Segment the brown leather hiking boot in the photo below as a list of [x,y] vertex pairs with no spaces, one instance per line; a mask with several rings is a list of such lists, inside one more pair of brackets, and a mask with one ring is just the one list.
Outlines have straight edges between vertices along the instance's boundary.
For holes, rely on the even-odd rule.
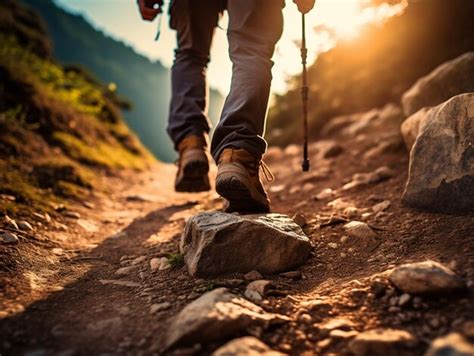
[[260,161],[247,151],[243,149],[228,148],[223,151],[220,156],[218,162],[218,171],[216,179],[216,192],[230,202],[227,212],[232,212],[265,213],[270,211],[270,202],[259,176],[259,169],[261,164],[266,177],[270,174],[272,180],[273,176],[267,167]]
[[183,139],[178,146],[179,153],[178,170],[175,182],[175,190],[178,192],[197,192],[210,190],[210,186],[208,174],[209,170],[209,161],[206,153],[207,141],[204,136],[190,135]]

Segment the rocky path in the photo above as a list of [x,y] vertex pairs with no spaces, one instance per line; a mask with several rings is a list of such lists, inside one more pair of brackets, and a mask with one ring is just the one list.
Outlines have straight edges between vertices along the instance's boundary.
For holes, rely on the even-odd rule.
[[[420,213],[402,207],[399,201],[406,176],[407,161],[402,149],[382,154],[371,160],[361,161],[356,159],[377,145],[353,142],[324,141],[313,146],[313,169],[307,176],[299,173],[298,147],[269,151],[268,159],[278,179],[270,188],[275,211],[288,214],[301,226],[314,245],[311,257],[302,268],[278,275],[262,275],[256,272],[204,279],[189,276],[178,247],[186,220],[199,212],[222,209],[223,203],[214,193],[192,194],[177,194],[171,189],[175,167],[163,165],[144,175],[123,177],[107,183],[114,187],[111,194],[64,213],[63,231],[55,225],[46,234],[53,243],[51,263],[26,275],[30,286],[18,285],[4,293],[1,327],[3,354],[59,354],[64,355],[109,353],[116,354],[152,354],[161,352],[172,337],[182,340],[169,353],[210,354],[226,341],[247,335],[255,336],[226,346],[236,354],[243,354],[245,349],[265,351],[267,347],[282,353],[307,354],[422,354],[436,337],[455,331],[472,336],[474,257],[472,240],[473,216],[452,216]],[[457,273],[447,272],[448,293],[427,296],[412,286],[404,287],[388,279],[390,269],[407,262],[424,261],[428,259],[439,260]],[[232,293],[239,301],[221,310],[223,317],[205,321],[199,311],[194,320],[177,321],[173,317],[195,300],[201,301],[198,310],[214,307],[205,303],[209,293]],[[438,278],[434,275],[417,277],[417,283]],[[246,321],[241,319],[247,314],[254,315]],[[440,287],[430,282],[427,289]],[[196,315],[187,311],[181,317]],[[180,335],[170,336],[171,329]]]
[[[433,107],[446,99],[450,100],[427,111],[423,109],[406,120],[401,108],[392,104],[364,113],[335,118],[322,130],[323,138],[310,146],[312,169],[307,173],[300,173],[300,147],[270,148],[265,158],[277,178],[269,188],[273,211],[283,215],[255,218],[221,214],[225,203],[214,193],[182,194],[173,193],[174,166],[161,164],[145,174],[127,174],[103,180],[105,194],[68,207],[57,207],[61,215],[53,217],[37,214],[28,222],[6,220],[0,238],[2,246],[11,250],[2,257],[0,312],[0,355],[59,355],[124,354],[227,355],[286,354],[299,355],[474,355],[474,213],[426,213],[404,206],[402,198],[413,206],[433,207],[443,198],[442,207],[469,207],[472,202],[472,168],[468,165],[472,150],[472,93],[433,101]],[[432,73],[446,81],[460,64],[474,57],[469,54]],[[414,103],[430,89],[415,86],[403,100]],[[401,123],[408,146],[413,147],[409,172],[408,156],[400,131]],[[240,263],[252,272],[228,273]]]

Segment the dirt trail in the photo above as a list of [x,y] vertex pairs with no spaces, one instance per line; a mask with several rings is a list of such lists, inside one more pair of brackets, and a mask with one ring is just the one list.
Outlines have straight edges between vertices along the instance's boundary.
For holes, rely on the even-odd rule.
[[[311,173],[299,174],[300,157],[297,149],[276,154],[269,162],[277,178],[270,190],[274,210],[291,216],[296,212],[304,214],[307,224],[304,229],[315,245],[314,254],[308,263],[301,268],[302,277],[294,280],[279,276],[264,276],[276,285],[280,293],[266,298],[262,304],[265,310],[279,312],[292,318],[292,322],[258,336],[274,350],[295,354],[347,353],[347,341],[330,342],[317,326],[335,317],[349,319],[357,331],[380,327],[402,328],[410,331],[421,340],[414,354],[422,354],[430,340],[445,333],[464,321],[474,319],[473,292],[423,299],[421,306],[389,311],[389,297],[377,298],[372,294],[373,276],[397,264],[431,258],[447,264],[471,282],[474,277],[473,215],[451,216],[416,212],[401,206],[400,199],[406,177],[407,155],[403,148],[368,159],[360,158],[374,143],[354,140],[350,142],[341,141],[342,153],[326,159],[313,153]],[[222,209],[223,203],[213,192],[198,194],[178,194],[173,192],[174,165],[158,165],[153,171],[138,175],[129,174],[106,182],[113,188],[113,194],[95,199],[93,209],[80,206],[75,207],[82,219],[67,219],[68,231],[45,232],[50,240],[55,242],[57,259],[45,268],[28,273],[29,285],[11,283],[3,292],[4,309],[0,323],[0,353],[5,356],[34,351],[29,355],[56,354],[60,355],[119,354],[145,355],[159,352],[159,339],[167,328],[167,319],[205,292],[219,286],[227,286],[241,293],[246,288],[242,274],[209,280],[190,278],[178,255],[178,243],[186,218],[200,211]],[[365,211],[368,223],[377,230],[379,237],[376,244],[365,245],[351,239],[341,239],[346,234],[337,220],[329,221],[330,217],[342,217],[342,221],[358,220]],[[372,172],[380,166],[389,166],[392,174],[381,182],[341,191],[355,173]],[[166,255],[174,264],[171,269],[151,273],[149,259]],[[373,213],[372,206],[384,200],[390,200],[390,208],[380,213]],[[327,187],[337,192],[332,196],[317,200],[314,196]],[[201,345],[200,354],[208,354],[219,345]],[[341,198],[347,205],[327,206],[335,198]],[[307,304],[318,300],[324,308],[312,310]],[[117,271],[124,266],[130,267],[127,272],[117,276]],[[152,312],[152,305],[161,310]]]

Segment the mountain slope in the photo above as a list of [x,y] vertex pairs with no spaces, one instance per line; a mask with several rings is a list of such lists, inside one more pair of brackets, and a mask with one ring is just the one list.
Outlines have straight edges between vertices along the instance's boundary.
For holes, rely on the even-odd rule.
[[[357,112],[363,112],[390,102],[399,103],[401,95],[420,77],[428,73],[440,64],[465,52],[474,50],[474,23],[471,18],[474,13],[474,2],[470,0],[434,0],[430,1],[410,1],[404,13],[389,20],[381,27],[367,26],[355,40],[341,41],[335,48],[319,56],[315,64],[309,68],[308,75],[310,86],[309,118],[310,122],[310,136],[316,138],[322,125],[332,117]],[[277,97],[269,113],[268,136],[271,143],[283,145],[293,142],[301,136],[301,123],[299,119],[301,111],[300,78],[293,78],[294,89],[282,96]],[[314,46],[309,42],[308,47]]]
[[[88,69],[104,82],[111,82],[117,84],[118,92],[128,98],[132,103],[132,109],[124,115],[130,126],[138,135],[144,144],[160,159],[166,161],[171,161],[177,158],[166,132],[166,127],[170,97],[170,71],[159,62],[153,62],[143,56],[138,54],[130,47],[109,37],[93,28],[82,16],[67,13],[49,0],[22,0],[26,4],[36,10],[44,19],[46,23],[54,44],[54,55],[64,64],[78,64]],[[222,96],[215,90],[210,91],[210,111],[211,121],[217,122],[223,102]]]

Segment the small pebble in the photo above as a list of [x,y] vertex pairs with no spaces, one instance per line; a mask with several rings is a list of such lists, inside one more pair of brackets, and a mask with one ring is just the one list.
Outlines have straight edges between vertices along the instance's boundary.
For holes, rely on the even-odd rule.
[[25,221],[19,221],[18,224],[19,229],[23,231],[33,231],[33,227],[32,226],[29,222]]
[[161,302],[163,303],[159,303],[151,305],[150,310],[150,314],[154,314],[160,311],[163,311],[168,309],[171,307],[171,303],[167,302]]
[[8,232],[0,232],[0,242],[4,244],[16,244],[20,241],[19,240],[16,234]]

